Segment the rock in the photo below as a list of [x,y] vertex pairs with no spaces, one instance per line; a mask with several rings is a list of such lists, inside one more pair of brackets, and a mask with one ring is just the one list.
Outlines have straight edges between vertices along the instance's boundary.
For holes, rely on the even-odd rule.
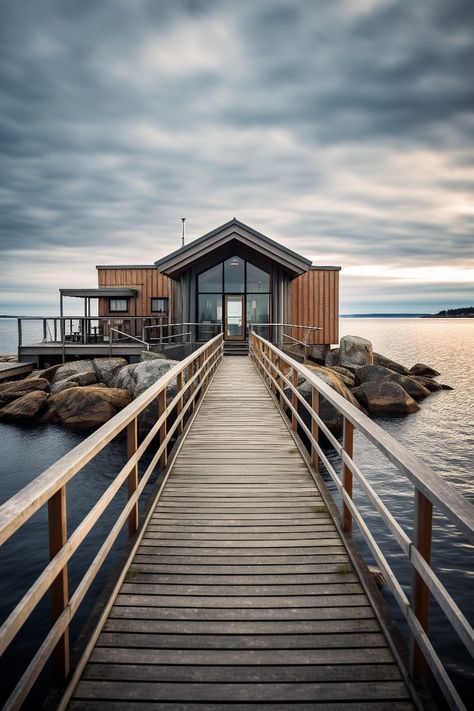
[[49,381],[41,377],[36,379],[28,379],[0,384],[0,406],[22,397],[30,392],[39,391],[48,392],[50,388]]
[[[164,375],[173,367],[177,365],[178,361],[159,359],[155,359],[125,366],[118,371],[113,381],[114,387],[124,388],[128,390],[133,399],[135,398],[152,385]],[[168,396],[173,397],[176,393],[176,387],[174,382],[167,388]]]
[[[337,374],[325,367],[306,363],[305,366],[315,375],[321,379],[334,390],[360,410],[364,411],[349,389],[345,385]],[[323,421],[334,434],[338,434],[342,431],[343,417],[339,411],[323,397],[321,395],[320,402],[319,413]],[[298,389],[308,403],[311,403],[312,391],[312,386],[308,381],[304,380],[298,385]],[[303,406],[299,406],[299,412],[308,426],[309,424],[309,416]],[[285,393],[288,397],[288,387]]]
[[98,382],[94,371],[86,371],[85,372],[72,375],[51,385],[51,393],[54,394],[70,387],[92,385]]
[[340,366],[340,348],[330,349],[326,354],[325,359],[325,366],[327,367]]
[[443,390],[443,385],[437,381],[431,378],[419,376],[410,376],[412,380],[420,384],[430,391],[430,392],[434,392],[438,391]]
[[111,358],[94,358],[92,363],[98,383],[103,383],[107,386],[112,386],[113,381],[119,369],[127,365],[125,358],[117,357]]
[[417,411],[421,408],[410,395],[397,383],[387,380],[382,381],[369,381],[364,383],[352,391],[353,394],[362,405],[372,415],[406,415]]
[[157,359],[162,360],[166,360],[169,358],[163,352],[151,351],[142,351],[140,355],[140,361],[156,360]]
[[355,376],[352,372],[345,368],[341,366],[333,366],[329,369],[336,373],[340,380],[349,388],[354,387],[355,383]]
[[19,421],[17,422],[36,420],[47,408],[49,395],[45,392],[40,390],[35,390],[24,395],[6,405],[0,412],[0,420],[7,421]]
[[98,387],[94,386],[71,387],[50,397],[49,419],[75,430],[85,431],[94,429],[102,425],[131,402],[130,394],[123,389]]
[[35,370],[34,372],[27,376],[27,379],[31,379],[44,378],[48,380],[51,383],[56,372],[60,368],[62,364],[56,364],[45,369],[39,370]]
[[365,382],[389,380],[394,373],[394,372],[385,367],[378,365],[366,365],[356,369],[355,374],[355,383],[359,385]]
[[309,344],[306,347],[307,358],[319,364],[325,365],[325,359],[327,354],[329,350],[329,346],[325,345],[315,344]]
[[404,366],[386,357],[381,354],[374,352],[373,355],[373,360],[374,364],[382,366],[391,370],[399,373],[403,375],[409,375],[409,370]]
[[371,342],[361,337],[349,335],[341,338],[340,343],[340,365],[351,368],[361,366],[373,364],[373,351]]
[[439,376],[440,374],[438,371],[422,363],[417,363],[410,368],[409,372],[411,375],[427,377],[428,378],[433,378]]
[[414,400],[418,401],[427,397],[432,393],[424,385],[411,378],[398,373],[392,373],[390,380],[399,384]]
[[83,374],[87,372],[91,372],[95,374],[94,366],[91,360],[79,360],[63,364],[59,367],[54,375],[52,382],[53,384],[69,378],[76,375]]

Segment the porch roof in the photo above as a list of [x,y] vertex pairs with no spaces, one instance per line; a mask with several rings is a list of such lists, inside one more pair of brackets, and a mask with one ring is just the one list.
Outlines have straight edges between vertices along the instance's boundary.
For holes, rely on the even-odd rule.
[[84,298],[92,298],[109,297],[113,298],[130,297],[138,295],[137,289],[122,287],[103,287],[101,288],[86,288],[82,289],[64,288],[59,290],[61,296],[77,297]]

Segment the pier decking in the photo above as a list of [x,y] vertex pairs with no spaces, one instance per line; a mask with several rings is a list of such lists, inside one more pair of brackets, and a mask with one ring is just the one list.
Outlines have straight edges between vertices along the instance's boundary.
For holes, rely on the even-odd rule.
[[407,685],[325,503],[285,423],[252,362],[246,358],[224,358],[185,439],[120,590],[68,706],[70,710],[115,709],[253,708],[370,709],[415,709]]

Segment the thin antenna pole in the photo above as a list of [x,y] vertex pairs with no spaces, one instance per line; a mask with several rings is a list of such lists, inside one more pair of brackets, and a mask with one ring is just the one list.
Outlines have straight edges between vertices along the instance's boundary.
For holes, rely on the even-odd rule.
[[185,222],[186,218],[182,217],[184,218],[181,218],[182,222],[182,247],[184,247],[185,243]]

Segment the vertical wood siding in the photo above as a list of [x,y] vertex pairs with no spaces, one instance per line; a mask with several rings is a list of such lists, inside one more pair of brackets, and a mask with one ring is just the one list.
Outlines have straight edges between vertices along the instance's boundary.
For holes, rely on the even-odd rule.
[[[155,268],[133,268],[117,269],[112,267],[98,268],[98,287],[116,287],[121,286],[137,289],[138,293],[136,298],[130,298],[128,316],[158,316],[151,311],[151,297],[170,298],[170,291],[169,278],[163,275]],[[109,303],[107,298],[99,298],[99,316],[109,316]],[[171,307],[171,299],[168,307]]]
[[[291,322],[298,325],[319,326],[322,330],[314,332],[309,342],[316,344],[336,344],[339,339],[339,330],[338,326],[339,314],[339,271],[318,269],[309,271],[291,281]],[[293,329],[293,337],[300,338],[302,334],[301,330]]]

